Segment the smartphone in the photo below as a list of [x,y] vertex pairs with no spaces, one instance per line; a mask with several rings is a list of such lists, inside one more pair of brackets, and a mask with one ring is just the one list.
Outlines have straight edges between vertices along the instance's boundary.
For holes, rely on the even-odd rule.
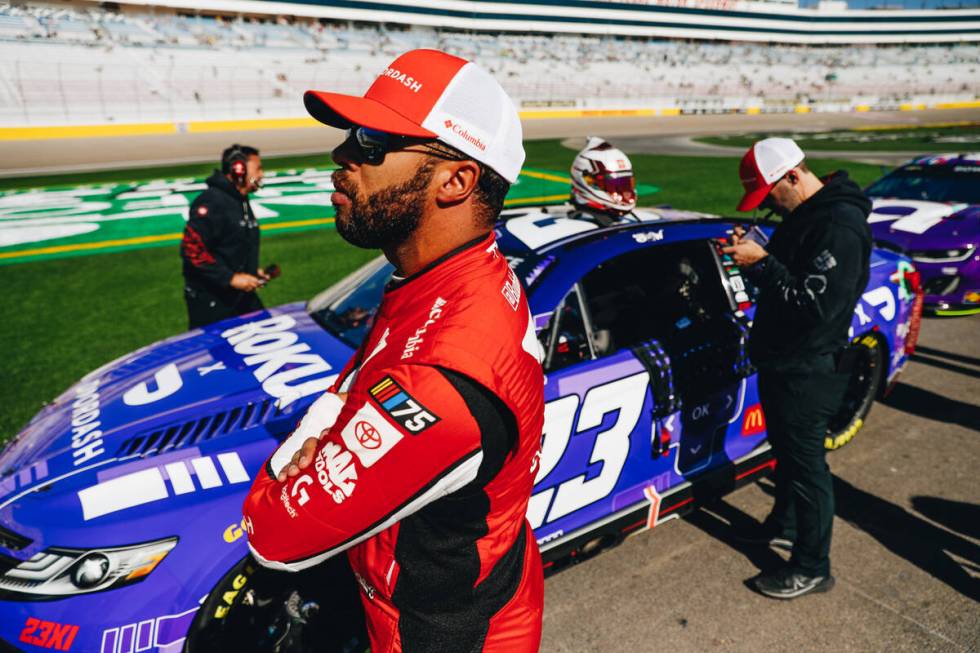
[[746,240],[755,242],[764,248],[768,245],[769,239],[763,231],[757,226],[753,226],[742,236],[742,240]]

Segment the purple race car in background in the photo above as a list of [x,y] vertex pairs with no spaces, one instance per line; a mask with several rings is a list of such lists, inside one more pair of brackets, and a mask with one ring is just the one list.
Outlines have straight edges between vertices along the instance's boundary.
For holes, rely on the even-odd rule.
[[[268,456],[291,431],[313,399],[327,389],[366,334],[392,268],[380,257],[304,304],[294,303],[224,321],[151,345],[93,371],[44,408],[0,455],[0,651],[67,651],[103,653],[248,651],[304,653],[352,649],[341,628],[355,619],[340,612],[346,591],[357,591],[329,576],[337,558],[303,574],[269,574],[257,568],[248,555],[241,511],[243,497]],[[771,470],[775,465],[746,344],[755,308],[755,291],[722,249],[734,224],[712,216],[672,210],[640,211],[610,226],[568,216],[568,206],[509,211],[498,228],[498,244],[527,293],[544,359],[546,408],[542,448],[528,514],[549,573],[666,522]],[[899,376],[916,341],[921,300],[916,273],[906,256],[875,249],[868,285],[852,315],[851,344],[857,358],[848,393],[826,436],[826,448],[839,448],[858,432],[873,402]]]
[[900,251],[911,257],[921,276],[926,310],[948,316],[980,313],[980,174],[980,153],[934,155],[917,158],[884,176],[865,190],[875,203],[869,220],[877,245]]

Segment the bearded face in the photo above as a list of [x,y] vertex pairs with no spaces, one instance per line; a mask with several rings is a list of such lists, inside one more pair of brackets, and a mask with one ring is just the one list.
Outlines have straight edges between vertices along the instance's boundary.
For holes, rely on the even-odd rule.
[[433,176],[434,161],[426,161],[419,168],[414,176],[406,182],[388,187],[366,196],[350,179],[348,174],[341,169],[333,174],[335,189],[349,198],[349,205],[336,207],[336,227],[339,234],[348,242],[358,247],[369,249],[384,249],[397,246],[406,241],[418,226],[424,209],[427,189]]

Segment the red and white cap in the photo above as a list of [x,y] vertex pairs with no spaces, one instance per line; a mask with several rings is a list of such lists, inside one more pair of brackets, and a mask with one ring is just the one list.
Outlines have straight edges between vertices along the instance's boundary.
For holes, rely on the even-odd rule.
[[758,207],[778,181],[789,171],[804,160],[804,153],[792,139],[772,137],[756,142],[743,157],[740,164],[739,174],[745,192],[736,209],[740,211],[751,211]]
[[459,150],[475,160],[488,166],[510,182],[515,182],[525,158],[520,120],[515,105],[497,81],[487,72],[472,62],[437,50],[417,49],[399,56],[377,78],[363,97],[312,90],[305,92],[304,103],[309,113],[320,122],[343,129],[360,126],[399,135],[436,139]]

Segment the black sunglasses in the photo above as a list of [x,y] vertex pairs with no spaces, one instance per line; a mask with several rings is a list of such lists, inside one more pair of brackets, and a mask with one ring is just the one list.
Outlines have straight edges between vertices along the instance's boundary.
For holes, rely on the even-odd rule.
[[[449,160],[463,160],[467,157],[435,141],[393,134],[386,132],[360,126],[348,129],[348,140],[352,140],[358,147],[364,160],[370,165],[380,165],[388,152],[399,150],[423,153]],[[424,151],[406,149],[413,145],[424,147]]]

